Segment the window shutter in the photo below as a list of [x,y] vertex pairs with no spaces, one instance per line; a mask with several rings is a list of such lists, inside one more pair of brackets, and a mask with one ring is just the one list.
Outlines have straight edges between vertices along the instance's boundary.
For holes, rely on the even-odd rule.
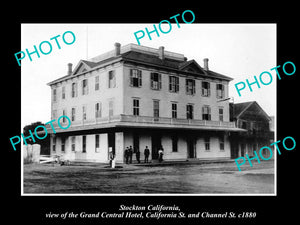
[[142,85],[142,71],[140,70],[138,70],[138,74],[139,84],[140,88]]
[[172,78],[173,77],[169,76],[169,91],[172,91]]
[[161,74],[158,74],[158,86],[160,90],[161,88],[162,85],[161,84]]
[[152,72],[150,75],[150,87],[153,88],[153,84],[154,74]]
[[192,89],[193,87],[192,91],[193,89],[193,94],[197,93],[196,92],[195,85],[195,80],[192,80]]
[[130,69],[130,86],[133,86],[133,71],[134,70]]

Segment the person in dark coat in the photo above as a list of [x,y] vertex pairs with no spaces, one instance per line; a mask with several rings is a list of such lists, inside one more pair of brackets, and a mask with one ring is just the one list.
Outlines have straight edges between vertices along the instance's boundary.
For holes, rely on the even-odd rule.
[[136,150],[136,159],[139,164],[140,162],[140,152],[138,147]]
[[144,162],[147,163],[148,163],[148,159],[150,154],[150,151],[147,145],[146,148],[144,150],[144,155],[145,157]]
[[127,146],[124,152],[125,160],[126,160],[126,164],[128,164],[129,154],[129,149]]
[[129,148],[129,162],[131,165],[132,161],[133,149],[131,145]]

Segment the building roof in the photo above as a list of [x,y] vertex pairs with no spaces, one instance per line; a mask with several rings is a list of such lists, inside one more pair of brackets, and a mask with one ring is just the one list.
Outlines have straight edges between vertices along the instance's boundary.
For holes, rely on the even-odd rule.
[[271,119],[267,114],[260,106],[256,101],[248,101],[250,102],[245,102],[233,104],[233,110],[232,108],[233,118],[237,119],[239,118],[250,109],[251,106],[256,107],[256,108],[259,112],[259,114],[264,116],[267,120],[271,120]]
[[[112,61],[121,61],[131,63],[141,64],[167,70],[171,70],[175,72],[197,76],[210,78],[215,79],[219,79],[228,81],[233,80],[232,78],[222,74],[209,70],[205,70],[194,60],[187,60],[182,54],[164,51],[164,59],[159,58],[158,49],[151,48],[143,46],[139,46],[134,44],[130,44],[122,47],[121,50],[120,55],[115,55],[114,51],[108,52],[93,58],[89,60],[80,60],[79,62],[73,71],[72,74],[64,76],[49,83],[48,82],[48,86],[54,84],[81,74],[84,72],[88,72],[97,68]],[[82,67],[86,67],[83,70]]]

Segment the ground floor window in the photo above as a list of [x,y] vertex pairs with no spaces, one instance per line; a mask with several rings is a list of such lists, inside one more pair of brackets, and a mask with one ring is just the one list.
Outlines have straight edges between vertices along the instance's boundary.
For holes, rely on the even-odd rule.
[[64,152],[65,152],[65,137],[61,137],[61,151]]
[[75,152],[76,145],[75,144],[76,138],[77,137],[73,136],[71,138],[71,148],[72,152]]
[[210,150],[210,137],[206,136],[205,138],[204,136],[204,140],[205,150],[208,151]]
[[219,139],[220,150],[223,151],[225,150],[224,145],[224,141],[225,143],[224,138],[224,136],[220,136]]

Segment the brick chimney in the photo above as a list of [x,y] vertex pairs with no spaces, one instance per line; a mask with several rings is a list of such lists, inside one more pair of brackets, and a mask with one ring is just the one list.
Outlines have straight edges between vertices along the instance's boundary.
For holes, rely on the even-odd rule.
[[158,50],[158,54],[160,59],[163,60],[164,60],[165,56],[164,55],[164,47],[162,46],[160,46]]
[[72,73],[72,63],[68,63],[68,75],[71,75]]
[[204,70],[207,71],[209,70],[208,65],[208,60],[210,59],[206,58],[205,58],[203,59],[204,63]]
[[120,54],[120,50],[121,44],[120,43],[116,43],[114,44],[115,48],[115,56],[121,55]]

